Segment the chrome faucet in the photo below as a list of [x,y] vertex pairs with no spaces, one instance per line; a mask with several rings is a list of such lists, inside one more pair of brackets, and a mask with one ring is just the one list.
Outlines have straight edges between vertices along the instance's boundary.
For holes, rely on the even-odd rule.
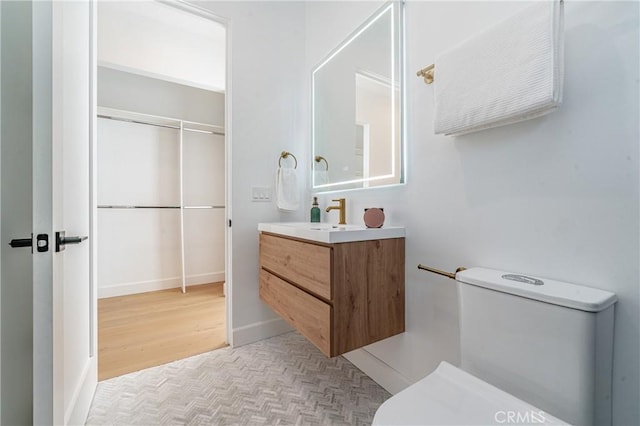
[[330,212],[332,210],[339,210],[339,224],[342,225],[346,225],[346,200],[345,198],[342,198],[338,199],[331,200],[340,204],[338,205],[329,206],[326,208],[326,212]]

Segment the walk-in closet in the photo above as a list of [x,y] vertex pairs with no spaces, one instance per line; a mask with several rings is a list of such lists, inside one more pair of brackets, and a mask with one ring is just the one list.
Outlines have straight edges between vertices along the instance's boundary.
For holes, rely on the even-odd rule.
[[218,125],[192,122],[110,108],[99,107],[98,114],[98,220],[100,231],[99,249],[102,254],[99,258],[100,296],[105,297],[178,287],[185,293],[188,286],[224,280],[224,235],[225,225],[224,128]]
[[106,3],[98,6],[98,47],[95,188],[96,193],[98,306],[98,373],[101,380],[226,346],[225,278],[227,217],[226,213],[225,98],[224,84],[225,56],[225,27],[215,21],[166,4],[154,2]]

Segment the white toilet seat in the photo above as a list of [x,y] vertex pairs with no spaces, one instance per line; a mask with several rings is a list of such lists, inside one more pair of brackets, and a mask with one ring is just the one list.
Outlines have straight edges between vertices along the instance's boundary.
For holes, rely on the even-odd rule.
[[523,401],[495,387],[448,363],[443,361],[433,373],[392,397],[381,405],[374,416],[373,425],[512,425],[536,424],[565,425],[568,424]]

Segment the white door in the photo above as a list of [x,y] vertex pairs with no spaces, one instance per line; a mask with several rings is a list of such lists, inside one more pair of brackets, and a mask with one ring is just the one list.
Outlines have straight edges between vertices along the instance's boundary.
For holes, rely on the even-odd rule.
[[[2,317],[0,371],[2,401],[0,415],[2,424],[83,424],[94,392],[97,380],[95,347],[96,339],[95,300],[90,259],[93,236],[91,231],[90,164],[93,127],[93,3],[61,1],[57,2],[2,2],[2,120],[0,124],[2,135],[2,295],[0,310]],[[27,239],[33,232],[33,255],[27,247],[11,248],[5,243],[12,239]],[[66,230],[64,250],[56,251],[56,234]],[[37,239],[49,238],[49,251],[38,252]],[[14,297],[15,301],[5,299],[4,294]],[[21,393],[14,397],[15,386]],[[88,241],[75,238],[89,236]],[[16,82],[23,86],[14,89]],[[30,306],[24,301],[31,298]]]
[[54,424],[84,424],[97,382],[96,326],[95,315],[96,299],[90,267],[90,253],[94,238],[91,230],[90,163],[95,117],[92,81],[93,3],[88,1],[53,1],[52,19],[53,65],[53,156],[52,160],[53,204],[53,227],[56,232],[65,231],[67,239],[91,236],[90,240],[78,243],[78,239],[53,256],[54,392]]

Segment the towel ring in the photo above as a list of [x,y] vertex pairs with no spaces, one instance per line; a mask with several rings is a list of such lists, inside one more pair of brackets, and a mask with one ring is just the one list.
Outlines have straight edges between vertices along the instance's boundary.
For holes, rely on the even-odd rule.
[[315,162],[319,163],[320,161],[324,161],[326,166],[326,171],[328,171],[328,163],[326,159],[324,157],[320,156],[315,156]]
[[288,158],[289,156],[293,157],[293,158],[295,162],[294,169],[297,169],[297,158],[291,153],[287,151],[282,151],[279,160],[278,164],[280,168],[281,166],[281,160],[284,158]]

